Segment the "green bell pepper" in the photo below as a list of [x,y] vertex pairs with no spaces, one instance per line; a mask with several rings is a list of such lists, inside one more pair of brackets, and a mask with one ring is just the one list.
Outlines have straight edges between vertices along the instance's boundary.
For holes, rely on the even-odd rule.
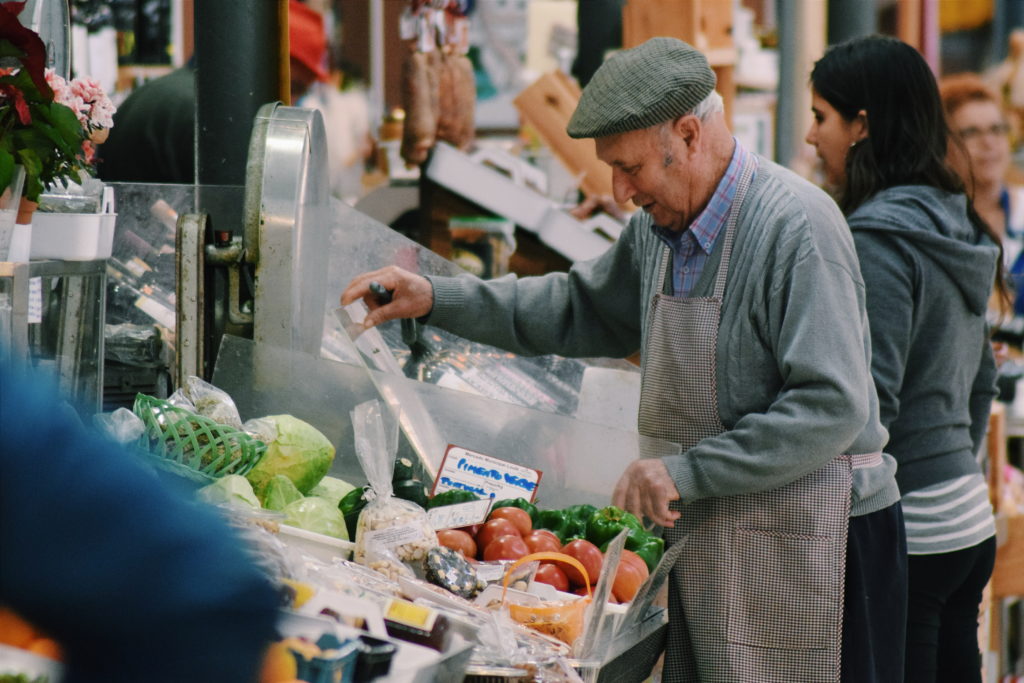
[[536,523],[538,512],[537,507],[525,498],[519,497],[512,499],[504,499],[495,501],[492,506],[491,510],[497,509],[503,507],[516,507],[524,510],[528,512],[533,522]]
[[641,523],[633,514],[614,506],[607,506],[593,513],[587,521],[586,539],[598,546],[602,546],[614,538],[624,529],[628,531],[627,545],[630,537],[635,538],[635,543],[639,545],[640,535],[647,535]]
[[368,486],[361,486],[354,489],[341,498],[338,505],[339,510],[343,515],[350,540],[355,538],[358,519],[360,513],[367,503],[363,496],[369,488]]
[[647,565],[650,572],[654,571],[664,552],[664,539],[650,534],[647,540],[633,550]]
[[437,494],[428,500],[428,509],[479,500],[478,496],[472,492],[461,489],[450,489]]
[[590,517],[599,510],[596,506],[588,504],[579,504],[566,507],[565,511],[571,518],[581,520],[585,526]]
[[577,504],[564,509],[568,519],[568,526],[566,542],[579,538],[586,538],[587,523],[589,519],[597,510],[595,506],[588,504]]
[[534,528],[543,529],[550,531],[556,535],[561,543],[565,544],[565,536],[567,529],[568,519],[563,510],[539,510],[534,521]]

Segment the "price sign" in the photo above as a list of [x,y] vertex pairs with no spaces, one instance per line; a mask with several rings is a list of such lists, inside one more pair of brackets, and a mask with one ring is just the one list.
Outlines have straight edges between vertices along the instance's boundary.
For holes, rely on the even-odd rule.
[[447,449],[435,480],[432,495],[451,489],[458,489],[470,491],[484,498],[524,498],[531,501],[535,498],[542,471],[508,462],[450,444]]
[[492,499],[481,499],[479,500],[432,508],[427,511],[428,522],[434,530],[465,527],[484,522],[490,509]]

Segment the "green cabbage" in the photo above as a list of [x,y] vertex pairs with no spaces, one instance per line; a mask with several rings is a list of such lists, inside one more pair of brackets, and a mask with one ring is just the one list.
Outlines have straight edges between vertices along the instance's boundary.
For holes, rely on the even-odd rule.
[[283,523],[309,531],[336,537],[345,540],[349,539],[344,517],[337,507],[333,506],[327,501],[319,497],[311,496],[287,504],[281,511],[287,516]]
[[344,496],[355,488],[354,485],[341,479],[329,476],[325,476],[317,485],[310,490],[309,495],[320,497],[326,500],[336,507]]
[[221,477],[216,481],[198,490],[197,495],[199,499],[212,504],[241,504],[259,508],[260,504],[249,481],[245,477],[235,474],[231,474]]
[[267,443],[267,451],[257,464],[246,476],[253,486],[257,493],[261,495],[273,477],[280,474],[289,478],[304,496],[326,475],[333,461],[335,450],[332,444],[325,436],[309,423],[289,415],[276,415],[264,419],[274,422],[277,437]]
[[303,496],[298,490],[290,479],[284,475],[279,474],[274,476],[268,483],[263,492],[262,500],[264,509],[279,511],[289,504],[295,501],[303,498]]

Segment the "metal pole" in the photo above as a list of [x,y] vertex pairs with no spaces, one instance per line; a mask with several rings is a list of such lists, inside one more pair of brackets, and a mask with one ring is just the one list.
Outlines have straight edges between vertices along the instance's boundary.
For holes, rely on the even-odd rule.
[[876,10],[876,3],[863,0],[829,0],[827,21],[828,25],[827,35],[829,44],[836,44],[852,38],[877,33]]
[[777,22],[779,37],[779,81],[775,125],[775,161],[804,175],[809,175],[813,157],[803,140],[810,121],[810,102],[809,75],[814,62],[822,56],[825,48],[825,4],[809,0],[776,0]]
[[775,154],[776,161],[783,166],[788,166],[793,158],[795,146],[794,141],[795,133],[790,122],[794,119],[796,110],[795,99],[799,79],[796,70],[799,45],[798,9],[795,1],[777,0],[777,15],[779,58],[779,69],[778,96],[776,105],[775,138],[776,149]]
[[284,0],[261,0],[257,2],[226,2],[222,0],[195,0],[196,78],[196,183],[212,185],[244,185],[249,142],[255,114],[262,104],[279,100],[287,92],[282,75],[286,43],[284,31],[287,19],[287,6]]

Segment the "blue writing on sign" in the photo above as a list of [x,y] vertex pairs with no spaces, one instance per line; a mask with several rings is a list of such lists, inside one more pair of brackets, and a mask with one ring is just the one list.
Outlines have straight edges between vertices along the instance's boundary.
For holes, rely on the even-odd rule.
[[451,480],[449,477],[441,476],[440,483],[451,488],[465,490],[481,496],[488,496],[489,494],[484,489],[466,484],[462,482]]
[[531,492],[536,488],[537,483],[509,473],[505,473],[504,478],[505,483]]
[[472,464],[467,461],[466,458],[460,458],[457,467],[457,469],[469,472],[480,476],[487,477],[501,482],[502,476],[498,470]]

